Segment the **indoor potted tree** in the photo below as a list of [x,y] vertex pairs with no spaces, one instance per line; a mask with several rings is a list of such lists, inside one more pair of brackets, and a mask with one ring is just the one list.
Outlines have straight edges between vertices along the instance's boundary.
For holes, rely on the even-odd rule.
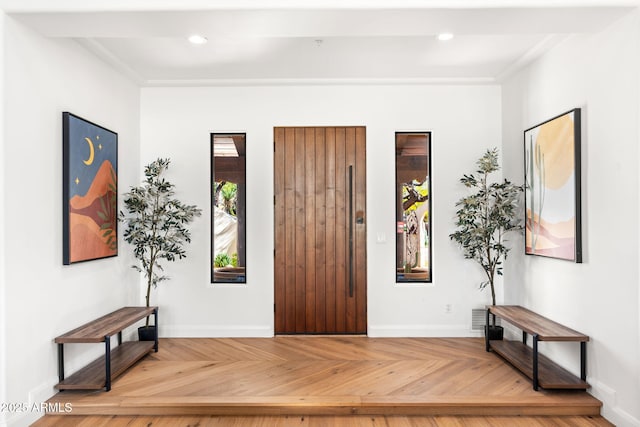
[[[141,185],[130,189],[124,196],[124,203],[127,213],[120,212],[119,219],[127,224],[123,236],[125,241],[133,246],[133,253],[140,263],[131,267],[143,273],[146,280],[146,307],[150,306],[151,287],[156,287],[159,282],[169,279],[160,273],[164,271],[160,261],[173,261],[186,257],[184,245],[190,241],[190,233],[187,227],[196,217],[201,215],[201,210],[194,205],[187,205],[174,198],[174,185],[164,178],[163,174],[169,166],[171,160],[159,158],[144,168],[145,179]],[[155,326],[150,326],[148,317],[145,326],[139,329],[141,341],[155,336]]]
[[[486,280],[480,282],[480,289],[490,286],[492,304],[496,306],[496,300],[494,282],[496,274],[502,275],[503,262],[511,248],[505,246],[507,233],[514,231],[523,230],[517,213],[520,194],[523,190],[522,186],[515,185],[505,178],[502,182],[489,182],[489,175],[499,170],[498,155],[498,148],[488,150],[476,163],[478,167],[476,174],[464,175],[459,181],[467,187],[474,190],[473,194],[461,198],[457,203],[456,222],[457,230],[448,236],[462,247],[465,258],[474,260],[480,264],[486,276]],[[503,331],[502,327],[496,326],[494,316],[492,324],[485,333],[489,335],[490,339],[502,339]]]

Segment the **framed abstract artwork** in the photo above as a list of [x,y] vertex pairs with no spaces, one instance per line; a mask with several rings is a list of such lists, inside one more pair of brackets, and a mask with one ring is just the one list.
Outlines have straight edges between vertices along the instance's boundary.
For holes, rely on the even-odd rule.
[[525,254],[569,260],[578,263],[582,263],[581,212],[581,169],[580,165],[581,153],[580,149],[581,131],[581,110],[576,108],[524,131],[525,173]]
[[63,264],[68,265],[74,263],[115,256],[118,254],[117,219],[117,134],[105,128],[90,122],[68,112],[63,112]]

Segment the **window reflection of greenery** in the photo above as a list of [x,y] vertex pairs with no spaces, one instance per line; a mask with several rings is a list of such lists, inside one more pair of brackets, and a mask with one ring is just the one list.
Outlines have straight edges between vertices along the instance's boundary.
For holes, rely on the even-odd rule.
[[237,183],[222,181],[215,183],[215,194],[214,198],[215,202],[215,206],[223,210],[227,213],[233,216],[236,216],[237,208]]
[[428,177],[422,182],[415,180],[410,183],[404,183],[402,187],[403,195],[403,207],[405,212],[407,213],[413,210],[417,210],[424,202],[428,200]]

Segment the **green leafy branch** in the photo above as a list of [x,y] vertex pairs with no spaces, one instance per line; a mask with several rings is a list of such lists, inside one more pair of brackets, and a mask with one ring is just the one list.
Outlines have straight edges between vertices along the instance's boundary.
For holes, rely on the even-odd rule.
[[466,187],[476,192],[462,198],[456,203],[457,210],[455,223],[457,228],[455,232],[449,235],[450,239],[459,244],[462,249],[465,258],[474,260],[480,264],[486,276],[486,280],[481,282],[480,289],[490,286],[492,301],[495,306],[496,302],[494,283],[495,275],[502,275],[503,262],[507,256],[509,249],[506,245],[505,235],[512,231],[523,230],[518,215],[519,198],[523,188],[506,180],[489,183],[489,176],[500,169],[498,161],[498,149],[494,148],[487,151],[477,162],[478,169],[475,174],[465,175],[459,180]]
[[169,166],[171,160],[159,158],[145,167],[145,180],[141,186],[133,187],[125,195],[124,203],[127,213],[120,212],[120,220],[126,222],[127,226],[123,235],[125,241],[133,246],[133,255],[139,260],[140,264],[131,266],[136,270],[144,273],[147,282],[146,305],[149,306],[150,290],[162,281],[169,280],[167,276],[160,273],[164,271],[161,261],[173,261],[187,257],[184,244],[191,242],[191,235],[187,225],[197,217],[201,215],[201,210],[194,205],[187,205],[175,198],[174,185],[164,178],[163,174]]

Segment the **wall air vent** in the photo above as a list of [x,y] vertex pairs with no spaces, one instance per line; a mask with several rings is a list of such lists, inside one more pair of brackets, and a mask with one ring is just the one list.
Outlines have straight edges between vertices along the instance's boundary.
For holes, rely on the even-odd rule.
[[[486,323],[486,309],[472,309],[472,328],[471,326],[472,331],[483,331]],[[496,317],[496,325],[501,325],[501,319]]]

